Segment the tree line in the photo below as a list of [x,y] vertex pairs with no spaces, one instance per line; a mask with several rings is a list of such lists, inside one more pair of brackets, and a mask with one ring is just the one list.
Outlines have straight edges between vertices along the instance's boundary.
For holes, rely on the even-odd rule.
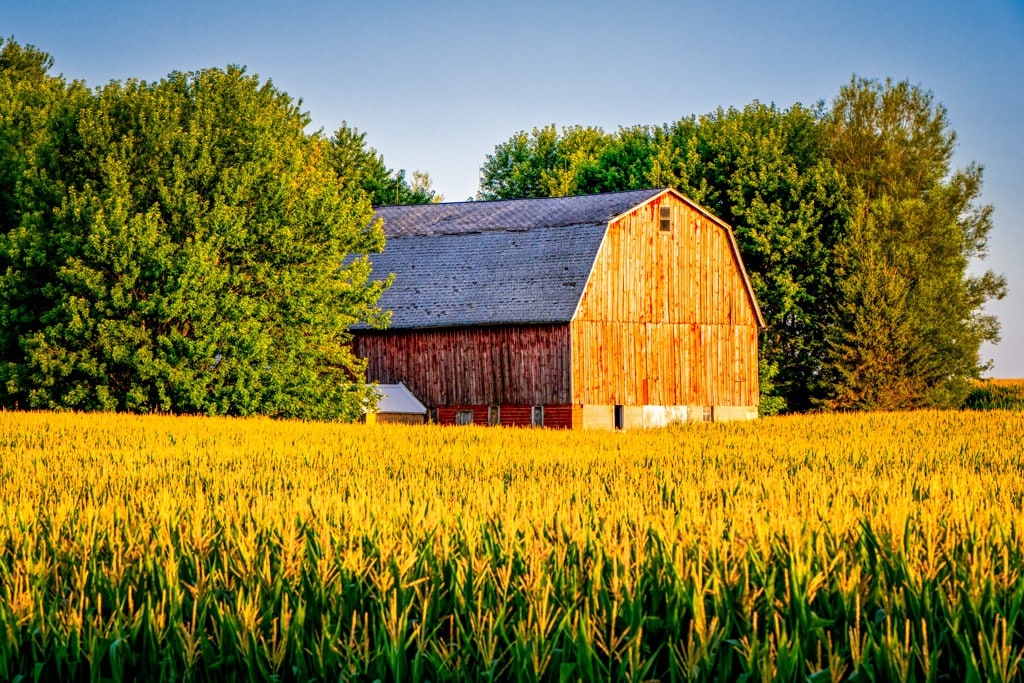
[[[240,67],[171,74],[158,81],[112,82],[96,89],[54,74],[52,56],[10,39],[0,39],[0,406],[273,416],[330,419],[355,417],[372,397],[362,382],[364,364],[352,354],[350,328],[357,323],[385,326],[388,314],[375,305],[387,282],[373,281],[365,255],[383,248],[383,231],[373,220],[373,206],[440,201],[425,173],[389,169],[361,132],[343,122],[332,135],[307,131],[310,121],[294,99]],[[479,199],[557,196],[657,187],[675,187],[732,225],[769,328],[761,336],[762,407],[765,411],[960,405],[971,378],[980,374],[979,345],[998,338],[998,322],[982,313],[982,304],[1005,293],[1005,280],[990,272],[972,275],[967,264],[985,255],[992,208],[980,203],[982,167],[951,168],[955,137],[943,107],[916,85],[853,78],[828,106],[780,108],[762,103],[608,133],[592,126],[546,127],[517,133],[486,156]]]
[[981,309],[985,302],[1005,295],[1005,278],[991,272],[972,274],[968,265],[985,256],[993,208],[980,202],[983,168],[973,163],[960,170],[952,167],[956,137],[945,108],[927,91],[910,83],[852,78],[828,105],[780,107],[757,102],[663,124],[628,127],[610,133],[594,127],[554,125],[518,132],[488,155],[482,169],[480,199],[560,196],[659,187],[674,187],[732,225],[768,327],[761,336],[762,411],[822,409],[889,409],[961,406],[969,390],[968,382],[988,367],[978,359],[981,343],[998,340],[998,322]]

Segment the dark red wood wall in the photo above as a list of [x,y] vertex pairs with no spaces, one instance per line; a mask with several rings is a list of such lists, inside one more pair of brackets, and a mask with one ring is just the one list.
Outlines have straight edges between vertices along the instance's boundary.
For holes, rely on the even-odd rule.
[[427,407],[452,406],[520,406],[568,404],[570,400],[570,380],[569,325],[552,325],[497,326],[464,328],[356,332],[355,353],[368,360],[367,377],[370,382],[389,383],[403,382]]
[[[582,425],[582,406],[565,404],[563,405],[544,405],[544,427],[568,429]],[[437,413],[437,423],[445,425],[456,425],[456,413],[460,411],[473,411],[473,425],[488,425],[489,405],[439,406]],[[500,426],[511,426],[528,427],[532,425],[533,405],[500,405]]]

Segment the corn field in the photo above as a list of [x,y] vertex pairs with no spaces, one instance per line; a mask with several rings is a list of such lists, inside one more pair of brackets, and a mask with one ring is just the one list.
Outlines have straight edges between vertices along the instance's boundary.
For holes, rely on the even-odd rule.
[[743,424],[700,424],[648,433],[574,433],[532,429],[407,427],[149,416],[0,413],[0,680],[52,680],[707,681],[1003,681],[1024,679],[1024,412],[988,411],[779,417]]

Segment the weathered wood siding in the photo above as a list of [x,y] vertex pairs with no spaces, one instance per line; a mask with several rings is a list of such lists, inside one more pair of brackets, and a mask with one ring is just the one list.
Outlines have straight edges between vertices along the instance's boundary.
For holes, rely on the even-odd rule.
[[403,382],[417,398],[429,407],[469,405],[527,405],[566,404],[570,402],[570,380],[569,325],[502,326],[369,332],[361,331],[356,335],[355,346],[357,354],[368,361],[367,380],[382,383]]
[[[571,328],[573,388],[572,401],[579,404],[752,406],[758,403],[757,316],[726,229],[695,208],[669,194],[644,205],[610,225]],[[671,207],[672,230],[659,230],[659,211],[662,204]]]

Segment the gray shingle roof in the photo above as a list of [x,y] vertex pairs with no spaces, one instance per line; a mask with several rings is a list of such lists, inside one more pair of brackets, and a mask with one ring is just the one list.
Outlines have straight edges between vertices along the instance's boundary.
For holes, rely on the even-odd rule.
[[395,281],[379,300],[380,308],[392,311],[391,328],[445,327],[490,324],[567,323],[575,312],[610,220],[660,193],[660,189],[588,196],[389,207],[378,209],[387,239],[384,252],[371,256],[374,272],[380,277],[394,272]]

